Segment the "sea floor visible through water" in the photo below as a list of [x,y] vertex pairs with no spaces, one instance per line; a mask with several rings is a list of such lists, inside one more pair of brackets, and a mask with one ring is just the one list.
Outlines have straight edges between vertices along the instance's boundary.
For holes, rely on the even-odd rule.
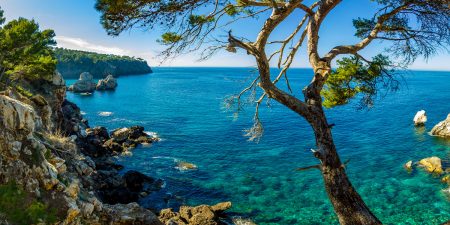
[[[154,177],[164,179],[166,183],[164,190],[177,200],[164,205],[152,206],[151,197],[143,203],[157,208],[184,205],[213,204],[223,201],[233,201],[232,213],[253,219],[257,224],[339,224],[326,194],[320,172],[313,170],[297,172],[295,168],[318,164],[311,151],[315,143],[311,128],[304,120],[278,103],[271,101],[262,105],[260,117],[264,127],[264,134],[258,143],[248,141],[244,131],[253,125],[254,106],[250,103],[241,110],[238,117],[224,106],[224,98],[238,93],[249,84],[256,75],[253,68],[155,68],[153,74],[119,77],[117,90],[112,92],[97,92],[89,96],[68,93],[68,99],[79,106],[92,126],[104,126],[111,129],[127,126],[139,125],[159,136],[161,141],[149,147],[140,147],[134,150],[132,156],[118,158],[118,162],[124,165],[127,170],[134,169]],[[338,151],[343,161],[350,160],[346,169],[350,179],[367,204],[384,224],[439,224],[450,220],[450,199],[441,190],[446,187],[438,178],[416,169],[410,174],[403,169],[403,164],[410,160],[417,161],[425,157],[436,156],[449,160],[450,142],[427,134],[435,124],[445,119],[450,111],[450,72],[409,71],[400,73],[401,86],[399,91],[387,94],[375,102],[375,106],[369,110],[358,110],[358,99],[347,105],[326,110],[329,122],[334,123],[333,134]],[[288,73],[295,96],[301,97],[301,89],[311,79],[312,71],[307,69],[293,69]],[[425,109],[429,119],[424,128],[415,128],[412,121],[416,112]],[[195,164],[197,168],[193,170],[182,170],[176,165],[181,161]]]

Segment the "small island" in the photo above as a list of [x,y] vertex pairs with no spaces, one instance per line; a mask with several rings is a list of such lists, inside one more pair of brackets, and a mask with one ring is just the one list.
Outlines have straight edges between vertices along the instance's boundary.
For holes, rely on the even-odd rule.
[[104,78],[108,75],[112,75],[115,77],[127,75],[135,75],[152,73],[152,70],[144,59],[126,56],[120,56],[109,54],[104,54],[61,48],[54,48],[55,56],[58,62],[57,69],[65,79],[78,79],[81,73],[88,72],[96,79]]

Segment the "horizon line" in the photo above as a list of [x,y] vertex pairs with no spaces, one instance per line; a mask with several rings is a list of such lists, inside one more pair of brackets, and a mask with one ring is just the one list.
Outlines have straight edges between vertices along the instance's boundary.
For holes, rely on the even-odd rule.
[[[255,69],[256,66],[153,66],[149,65],[152,69],[155,68],[250,68]],[[450,69],[436,69],[418,68],[408,68],[404,69],[400,69],[398,70],[411,71],[422,71],[427,72],[425,71],[434,72],[450,72]],[[291,67],[288,69],[313,69],[310,67]],[[275,67],[270,67],[270,69],[279,69],[281,68]],[[334,69],[336,68],[331,68]]]

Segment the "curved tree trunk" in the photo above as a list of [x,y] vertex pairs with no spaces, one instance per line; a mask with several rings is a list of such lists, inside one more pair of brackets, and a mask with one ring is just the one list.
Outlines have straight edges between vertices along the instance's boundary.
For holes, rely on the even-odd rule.
[[342,163],[337,153],[331,132],[331,128],[328,124],[322,108],[321,110],[315,114],[312,122],[310,122],[314,130],[317,145],[318,149],[315,155],[321,162],[320,168],[321,168],[324,184],[329,198],[339,219],[340,225],[363,225],[382,224],[373,214],[356,191],[349,180],[345,171],[345,167]]

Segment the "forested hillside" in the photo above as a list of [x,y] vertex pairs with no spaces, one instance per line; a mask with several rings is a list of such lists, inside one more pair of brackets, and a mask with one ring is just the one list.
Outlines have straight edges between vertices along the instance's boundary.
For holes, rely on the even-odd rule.
[[96,78],[104,78],[106,75],[111,74],[115,76],[152,73],[152,71],[145,60],[138,58],[105,54],[66,49],[62,48],[55,48],[55,55],[58,61],[57,70],[67,79],[78,78],[81,72],[89,72]]

